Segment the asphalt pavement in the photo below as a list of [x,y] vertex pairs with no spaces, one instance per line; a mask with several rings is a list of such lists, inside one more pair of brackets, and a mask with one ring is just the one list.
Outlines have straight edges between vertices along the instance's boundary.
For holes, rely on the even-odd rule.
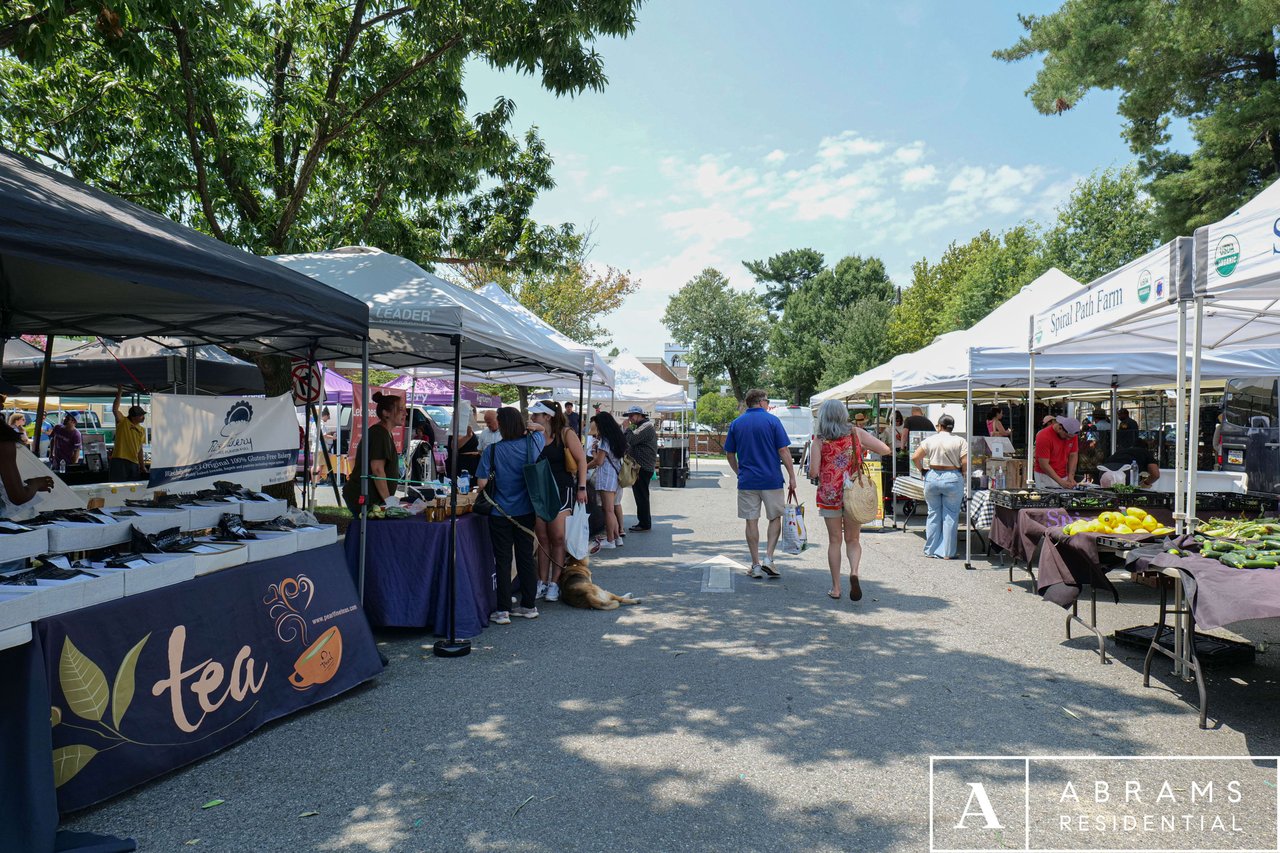
[[[827,599],[825,536],[805,483],[813,546],[800,556],[778,556],[781,581],[752,580],[735,570],[730,591],[717,591],[703,562],[721,556],[747,564],[732,480],[724,464],[702,462],[685,489],[654,489],[654,530],[629,535],[624,549],[603,554],[591,566],[598,584],[645,599],[641,606],[599,613],[544,603],[541,619],[488,628],[466,659],[437,659],[430,652],[432,637],[410,631],[378,635],[391,666],[374,683],[269,727],[225,751],[67,820],[67,827],[136,837],[143,851],[663,851],[708,850],[915,851],[928,849],[929,757],[946,755],[1273,755],[1280,751],[1275,721],[1280,663],[1265,649],[1252,665],[1210,673],[1211,730],[1197,729],[1194,687],[1172,677],[1158,660],[1151,689],[1141,685],[1142,651],[1107,643],[1114,661],[1100,664],[1092,637],[1063,638],[1063,611],[1030,592],[1026,574],[1010,584],[1006,572],[979,558],[976,569],[923,557],[919,529],[864,534],[863,601]],[[1099,603],[1099,620],[1105,631],[1155,621],[1155,592],[1123,582],[1123,604]],[[1264,648],[1277,640],[1274,622],[1234,626]],[[226,804],[204,811],[199,806],[216,797]]]

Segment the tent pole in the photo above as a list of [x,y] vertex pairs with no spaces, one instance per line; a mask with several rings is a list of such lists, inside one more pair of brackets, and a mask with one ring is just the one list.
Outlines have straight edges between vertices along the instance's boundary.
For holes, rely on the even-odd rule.
[[896,420],[896,388],[891,388],[890,422],[891,432],[890,436],[891,462],[890,498],[891,516],[891,529],[896,530],[896,495],[893,489],[897,476],[896,463],[898,454]]
[[583,434],[583,428],[582,424],[585,417],[584,382],[584,376],[580,374],[579,379],[578,413],[579,417],[577,432],[580,442]]
[[196,346],[190,343],[186,348],[186,393],[193,395],[197,394],[196,387]]
[[362,440],[359,448],[360,454],[360,542],[358,572],[358,582],[360,601],[363,606],[364,600],[365,580],[367,553],[367,526],[369,482],[369,444],[368,440],[369,422],[369,394],[368,390],[369,372],[369,347],[367,339],[362,342],[361,387],[361,398]]
[[[1185,531],[1185,484],[1187,404],[1186,393],[1186,366],[1187,320],[1186,302],[1178,301],[1177,347],[1176,362],[1177,384],[1175,419],[1175,504],[1174,513],[1176,536],[1181,537]],[[1181,616],[1174,616],[1174,674],[1180,677],[1184,675],[1181,660],[1184,654],[1184,642],[1183,621]],[[1183,609],[1183,589],[1180,580],[1174,579],[1174,608],[1176,613]]]
[[450,338],[454,348],[454,390],[453,401],[454,451],[450,457],[450,522],[446,593],[447,615],[447,639],[437,641],[433,646],[433,653],[439,657],[459,657],[467,655],[471,650],[470,640],[459,640],[456,635],[457,498],[458,463],[460,442],[458,433],[460,406],[461,360],[461,335],[455,335]]
[[1117,449],[1117,413],[1118,397],[1116,384],[1113,381],[1110,391],[1110,450],[1113,455]]
[[1027,400],[1027,444],[1026,485],[1029,489],[1034,487],[1034,444],[1036,432],[1035,405],[1035,354],[1034,350],[1029,353],[1029,366]]
[[971,540],[973,533],[971,508],[972,496],[972,461],[971,456],[974,428],[972,414],[973,405],[972,396],[972,378],[970,369],[970,375],[966,377],[966,407],[965,411],[967,431],[966,440],[969,445],[969,452],[965,456],[965,465],[964,472],[966,540],[965,570],[975,570],[972,561]]
[[1203,341],[1203,295],[1195,298],[1194,333],[1190,354],[1191,384],[1189,395],[1188,461],[1187,468],[1187,494],[1184,506],[1189,530],[1194,530],[1196,519],[1196,502],[1199,453],[1201,373],[1201,360]]
[[46,401],[51,358],[53,349],[54,335],[48,334],[46,338],[42,369],[36,418],[33,439],[33,452],[39,458],[42,438],[42,429],[46,407]]

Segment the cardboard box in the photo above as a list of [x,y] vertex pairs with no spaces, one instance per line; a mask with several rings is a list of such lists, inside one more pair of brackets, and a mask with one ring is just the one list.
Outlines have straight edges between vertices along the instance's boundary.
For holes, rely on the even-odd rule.
[[1025,486],[1026,480],[1026,461],[1022,459],[1007,459],[1001,460],[988,457],[984,464],[989,483],[998,482],[997,471],[1003,471],[1005,488],[1021,488]]

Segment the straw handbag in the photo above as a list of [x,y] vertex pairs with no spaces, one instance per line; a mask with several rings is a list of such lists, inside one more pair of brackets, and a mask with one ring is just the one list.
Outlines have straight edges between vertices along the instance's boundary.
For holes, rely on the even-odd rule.
[[845,477],[843,486],[842,505],[845,521],[864,525],[879,518],[881,509],[879,496],[871,475],[862,458],[862,449],[855,432],[852,442],[850,468]]

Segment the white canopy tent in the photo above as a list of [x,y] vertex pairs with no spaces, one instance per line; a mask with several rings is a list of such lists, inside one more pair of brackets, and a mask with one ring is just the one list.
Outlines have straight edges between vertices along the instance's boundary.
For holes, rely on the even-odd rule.
[[[370,393],[367,370],[370,357],[392,368],[452,368],[454,387],[454,409],[457,413],[463,368],[474,374],[532,371],[580,376],[586,371],[584,353],[573,351],[513,320],[512,314],[478,294],[434,276],[407,259],[366,247],[348,247],[314,254],[277,256],[271,260],[312,277],[369,305],[369,340],[363,357],[362,396]],[[457,455],[453,454],[450,529],[447,584],[447,639],[434,644],[438,656],[460,656],[470,652],[470,642],[456,638]],[[361,597],[366,560],[367,492],[369,480],[368,442],[364,442],[361,461],[362,483],[359,572]],[[367,395],[362,402],[367,436],[369,407]]]
[[[531,334],[548,339],[564,349],[581,354],[583,374],[589,384],[588,395],[593,396],[606,393],[613,388],[616,381],[614,371],[602,355],[592,347],[571,340],[520,303],[498,285],[491,283],[479,288],[478,293],[507,311],[513,319]],[[502,381],[508,384],[554,388],[576,388],[580,386],[579,378],[545,371],[503,372]]]
[[[623,353],[614,359],[612,366],[615,376],[615,385],[610,399],[613,404],[644,404],[643,408],[652,409],[657,406],[674,405],[683,405],[689,402],[682,386],[664,381],[641,363],[633,354]],[[596,401],[604,403],[603,399]]]

